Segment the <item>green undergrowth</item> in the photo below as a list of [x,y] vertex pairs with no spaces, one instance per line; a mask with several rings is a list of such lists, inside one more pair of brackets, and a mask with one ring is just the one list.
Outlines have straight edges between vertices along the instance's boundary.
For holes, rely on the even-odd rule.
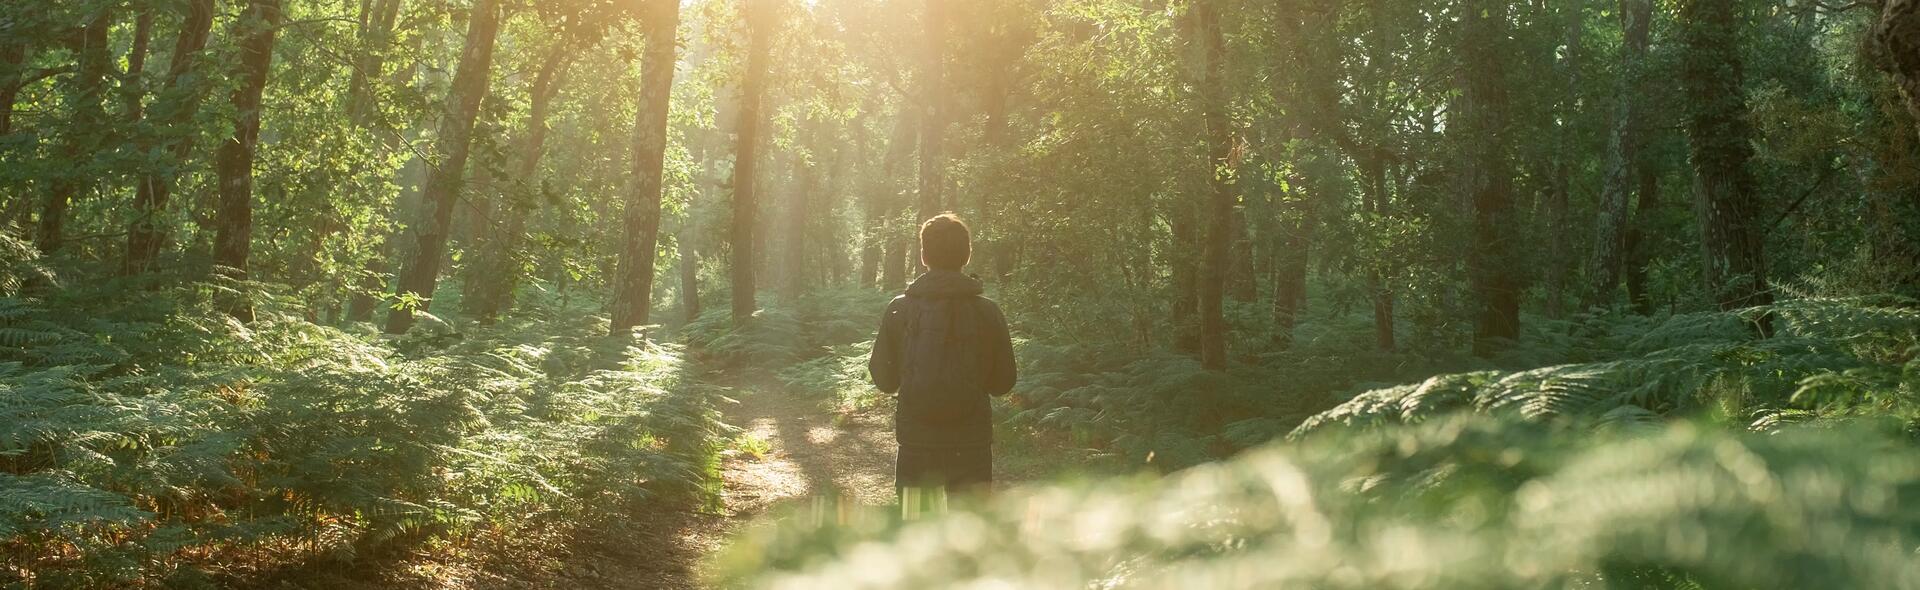
[[1767,435],[1685,423],[1595,429],[1576,437],[1544,423],[1457,414],[1420,424],[1318,433],[1295,443],[1277,443],[1165,477],[1122,478],[1021,489],[931,520],[904,522],[884,511],[815,511],[765,523],[746,534],[718,562],[722,585],[746,588],[1352,588],[1356,589],[1759,588],[1910,588],[1920,584],[1920,563],[1911,556],[1920,536],[1920,448],[1869,427],[1792,428]]
[[0,549],[0,583],[49,588],[218,585],[224,568],[240,563],[357,562],[427,543],[543,519],[573,523],[650,505],[709,504],[717,499],[719,447],[730,437],[712,404],[719,394],[691,379],[684,349],[676,345],[607,341],[604,318],[537,313],[510,318],[493,327],[456,330],[443,323],[394,340],[309,324],[286,302],[260,299],[257,322],[243,325],[217,311],[215,303],[228,289],[256,287],[183,282],[154,290],[128,290],[122,284],[4,292],[0,299]]
[[[1407,384],[1367,391],[1301,425],[1299,433],[1331,428],[1413,422],[1457,411],[1509,414],[1528,420],[1553,421],[1571,417],[1637,424],[1667,417],[1709,414],[1760,430],[1797,422],[1872,417],[1913,424],[1920,419],[1920,304],[1902,297],[1875,297],[1798,299],[1736,312],[1682,314],[1658,320],[1623,320],[1591,337],[1580,347],[1588,360],[1517,370],[1491,370],[1444,374]],[[1772,333],[1763,337],[1759,329],[1764,321]]]

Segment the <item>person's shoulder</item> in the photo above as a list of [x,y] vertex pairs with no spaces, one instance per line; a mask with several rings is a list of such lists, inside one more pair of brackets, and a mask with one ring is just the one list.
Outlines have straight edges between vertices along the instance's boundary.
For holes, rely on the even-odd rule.
[[904,294],[900,294],[891,299],[886,307],[886,313],[891,314],[901,311],[908,302],[908,296]]
[[976,295],[975,299],[981,307],[992,311],[997,314],[1002,313],[999,305],[993,300],[983,295]]

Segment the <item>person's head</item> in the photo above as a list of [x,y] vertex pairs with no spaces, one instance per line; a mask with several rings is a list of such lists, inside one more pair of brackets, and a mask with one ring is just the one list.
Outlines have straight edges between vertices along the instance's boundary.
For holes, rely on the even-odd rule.
[[970,231],[966,224],[954,214],[949,212],[933,217],[924,223],[920,231],[920,246],[922,263],[930,269],[958,271],[966,265],[970,258]]

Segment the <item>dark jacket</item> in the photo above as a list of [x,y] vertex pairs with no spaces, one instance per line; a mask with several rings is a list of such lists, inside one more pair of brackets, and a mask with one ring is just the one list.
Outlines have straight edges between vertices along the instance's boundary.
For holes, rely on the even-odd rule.
[[[1007,394],[1016,382],[1016,370],[1011,341],[1004,316],[995,303],[981,296],[983,288],[978,280],[956,271],[932,270],[916,279],[902,296],[894,298],[882,319],[868,367],[874,383],[882,392],[899,394],[903,403],[896,405],[896,437],[900,444],[908,446],[943,447],[983,446],[992,444],[989,397]],[[971,323],[956,329],[968,334],[968,348],[979,351],[979,359],[965,364],[967,371],[951,376],[960,383],[943,383],[921,387],[936,388],[952,387],[964,393],[958,403],[943,405],[939,411],[925,410],[926,405],[913,403],[914,396],[930,395],[910,384],[927,382],[903,374],[909,366],[937,370],[953,359],[931,358],[908,360],[908,315],[931,305],[938,305],[958,321]]]

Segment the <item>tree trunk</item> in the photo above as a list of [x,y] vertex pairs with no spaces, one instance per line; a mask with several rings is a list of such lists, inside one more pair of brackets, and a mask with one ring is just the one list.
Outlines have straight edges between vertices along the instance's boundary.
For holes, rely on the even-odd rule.
[[1515,238],[1519,223],[1514,205],[1512,164],[1509,152],[1507,77],[1505,64],[1508,20],[1507,3],[1494,0],[1478,0],[1467,7],[1462,53],[1466,65],[1462,104],[1468,108],[1464,114],[1462,144],[1467,147],[1473,181],[1474,242],[1468,257],[1469,284],[1480,308],[1476,317],[1473,348],[1476,354],[1487,355],[1516,341],[1519,335],[1519,306],[1521,294]]
[[702,313],[698,281],[699,269],[699,254],[694,241],[694,226],[689,219],[683,226],[677,239],[677,246],[680,256],[679,266],[680,278],[679,298],[682,312],[686,321],[692,321]]
[[[161,97],[178,101],[166,110],[155,113],[160,127],[171,138],[163,141],[162,153],[168,156],[167,166],[185,161],[191,150],[193,134],[190,128],[199,103],[200,89],[182,87],[192,77],[201,53],[207,45],[214,13],[214,0],[192,0],[175,43]],[[169,204],[174,179],[172,173],[146,172],[137,182],[134,202],[135,218],[129,226],[127,249],[122,267],[122,273],[130,275],[148,271],[167,241],[167,225],[162,218]]]
[[[799,297],[806,289],[807,240],[806,235],[809,218],[813,213],[813,193],[817,187],[820,162],[794,157],[795,171],[785,218],[786,226],[783,232],[785,236],[784,257],[781,262],[783,283],[781,288],[787,300],[791,301]],[[802,134],[814,136],[817,141],[818,132]],[[803,124],[803,129],[816,124]]]
[[1686,121],[1696,182],[1696,207],[1702,228],[1703,272],[1709,294],[1722,311],[1771,303],[1772,297],[1768,284],[1763,242],[1764,229],[1758,225],[1759,201],[1749,163],[1753,156],[1752,135],[1745,96],[1738,0],[1684,0],[1680,10],[1683,56],[1681,83],[1687,105]]
[[[918,213],[915,220],[915,227],[943,211],[944,165],[943,143],[944,137],[945,70],[944,66],[946,21],[945,6],[948,0],[924,0],[924,32],[920,90],[921,126],[919,138],[920,150],[918,185]],[[921,273],[927,270],[921,259],[913,262]]]
[[1584,298],[1589,305],[1606,305],[1611,301],[1628,256],[1627,237],[1633,230],[1629,207],[1633,197],[1633,186],[1639,182],[1640,155],[1644,133],[1641,121],[1638,78],[1649,47],[1653,0],[1620,0],[1618,6],[1624,37],[1620,64],[1621,74],[1614,91],[1617,102],[1611,116],[1593,264],[1593,276]]
[[740,115],[735,141],[735,157],[732,182],[733,191],[731,241],[731,262],[732,319],[736,325],[748,322],[757,309],[755,277],[755,244],[757,217],[757,166],[765,97],[766,76],[770,65],[772,46],[778,23],[773,12],[777,7],[772,0],[742,0],[749,37],[749,53],[742,85]]
[[612,335],[627,335],[634,327],[649,324],[662,205],[664,160],[668,144],[669,118],[676,57],[679,3],[671,0],[657,0],[649,3],[648,26],[634,143],[635,189],[626,205],[624,247],[620,253],[612,304]]
[[1201,106],[1207,136],[1211,194],[1204,209],[1207,230],[1204,236],[1198,294],[1201,363],[1206,369],[1221,370],[1227,366],[1227,327],[1224,315],[1224,299],[1230,264],[1238,194],[1233,175],[1233,136],[1228,113],[1228,92],[1224,78],[1225,45],[1220,26],[1218,8],[1212,1],[1204,0],[1193,5],[1196,35],[1201,45],[1202,61],[1200,81]]
[[64,227],[71,202],[86,190],[92,181],[87,178],[99,141],[96,135],[104,131],[106,116],[104,105],[107,77],[112,64],[109,42],[113,13],[110,8],[101,8],[83,27],[73,48],[78,60],[71,102],[73,115],[61,154],[68,170],[60,172],[50,183],[50,190],[43,204],[35,238],[36,247],[43,253],[53,253],[64,245]]
[[1630,301],[1636,313],[1649,316],[1653,311],[1653,302],[1649,287],[1649,269],[1653,256],[1653,249],[1650,244],[1651,220],[1660,207],[1659,181],[1660,177],[1658,171],[1644,163],[1637,172],[1639,186],[1635,192],[1637,196],[1629,222],[1629,228],[1624,245],[1626,256],[1624,275]]
[[[488,92],[493,49],[500,19],[499,0],[475,0],[466,38],[436,139],[442,159],[430,168],[423,194],[423,210],[416,229],[417,247],[407,266],[398,279],[398,294],[415,299],[422,310],[429,308],[446,251],[452,216],[461,192],[475,119],[481,102]],[[405,333],[414,323],[413,308],[400,305],[388,315],[385,332],[391,334]]]
[[1228,271],[1228,296],[1233,300],[1240,303],[1250,303],[1257,299],[1255,256],[1254,241],[1248,227],[1248,216],[1245,206],[1236,206],[1232,209],[1231,220],[1231,236],[1230,261]]
[[[280,0],[251,0],[246,11],[234,27],[240,53],[239,85],[235,88],[231,98],[235,113],[235,133],[217,149],[215,166],[219,198],[215,215],[216,236],[214,242],[213,260],[217,270],[236,280],[247,280],[252,232],[252,168],[261,125],[261,103],[270,70],[275,33],[278,25]],[[226,312],[244,322],[253,320],[252,306],[244,296],[238,296],[222,305]]]
[[1920,120],[1920,0],[1883,0],[1880,17],[1873,31],[1873,42],[1881,55],[1884,67],[1893,77],[1896,84],[1906,99],[1906,104],[1916,120]]
[[[349,83],[350,96],[347,110],[350,121],[362,129],[371,130],[376,128],[377,99],[371,81],[383,73],[385,64],[385,46],[392,40],[392,30],[403,0],[371,0],[360,30],[360,45]],[[350,300],[346,319],[350,322],[371,322],[379,300],[373,293],[383,291],[386,284],[385,278],[393,252],[394,235],[386,235],[375,253],[361,268],[362,275]],[[391,134],[387,140],[390,147],[397,141]]]

